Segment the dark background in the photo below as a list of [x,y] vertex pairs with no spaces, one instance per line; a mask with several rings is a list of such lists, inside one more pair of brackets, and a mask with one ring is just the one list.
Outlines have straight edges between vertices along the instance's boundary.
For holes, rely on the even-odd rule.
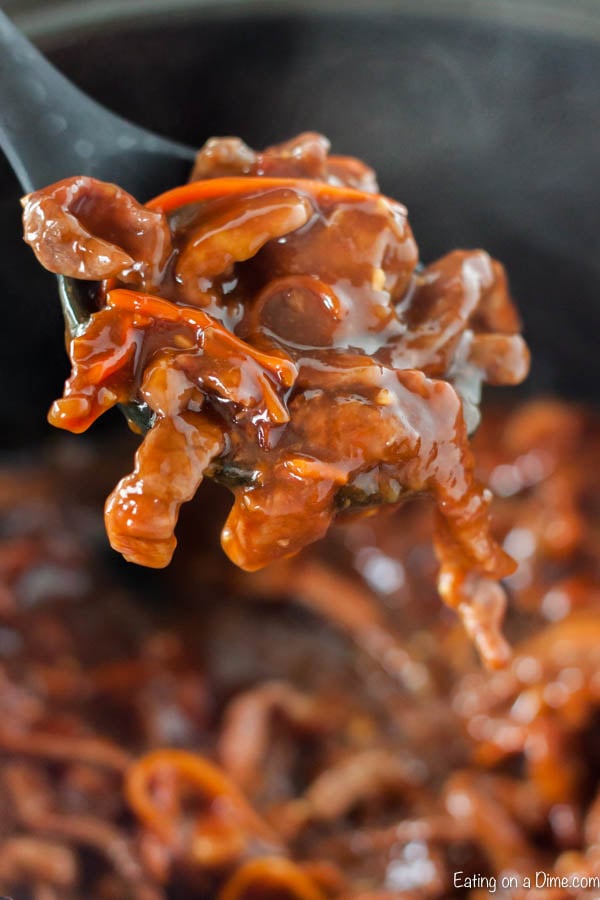
[[[517,14],[512,3],[488,5],[493,15],[482,14],[486,4],[448,4],[445,14],[424,2],[418,15],[414,3],[336,4],[327,4],[324,11],[296,3],[177,8],[165,19],[156,0],[153,15],[136,18],[132,6],[111,23],[110,6],[94,18],[94,4],[72,4],[69,29],[48,3],[36,12],[20,6],[21,19],[59,67],[91,95],[143,125],[196,146],[213,134],[238,134],[257,148],[310,128],[328,134],[336,152],[359,155],[377,169],[383,190],[406,202],[425,262],[457,246],[482,246],[507,264],[533,353],[534,366],[527,390],[596,399],[600,368],[600,237],[600,4],[573,4],[563,19],[555,3],[537,4],[538,16]],[[41,271],[19,237],[19,189],[4,159],[0,159],[0,294],[3,312],[0,340],[2,391],[0,427],[4,447],[44,439],[46,407],[60,391],[67,370],[58,302],[52,277]]]

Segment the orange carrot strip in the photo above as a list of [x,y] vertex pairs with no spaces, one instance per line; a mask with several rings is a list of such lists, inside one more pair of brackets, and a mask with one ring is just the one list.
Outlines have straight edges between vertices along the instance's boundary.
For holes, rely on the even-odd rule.
[[293,178],[282,178],[258,176],[231,176],[197,181],[174,188],[148,201],[146,207],[152,210],[158,210],[167,213],[191,203],[220,198],[238,196],[255,192],[285,187],[311,195],[320,200],[328,200],[340,202],[362,202],[380,198],[394,205],[397,209],[406,211],[402,204],[383,195],[364,192],[354,188],[331,185],[317,180]]
[[156,318],[169,322],[186,324],[202,330],[209,328],[225,342],[227,346],[252,359],[270,371],[275,372],[283,385],[289,388],[293,385],[297,376],[297,368],[290,359],[269,354],[259,351],[230,332],[216,319],[199,308],[178,305],[155,296],[127,289],[118,288],[109,292],[106,299],[107,306]]
[[350,477],[348,472],[344,472],[341,468],[332,464],[316,459],[310,459],[306,457],[294,456],[285,460],[285,465],[286,469],[299,477],[320,480],[330,480],[336,484],[342,485],[347,483]]
[[209,801],[222,797],[227,799],[229,809],[241,824],[256,834],[272,843],[278,843],[270,828],[254,810],[236,785],[214,764],[201,756],[183,750],[165,749],[152,752],[135,761],[128,769],[125,781],[125,795],[130,806],[137,817],[160,837],[167,842],[171,841],[177,823],[166,818],[163,810],[153,802],[151,784],[154,776],[162,770],[170,768],[175,771],[179,779],[196,787]]
[[281,891],[292,900],[324,900],[324,895],[314,882],[312,878],[293,862],[283,857],[264,857],[250,860],[239,867],[222,888],[218,896],[218,900],[242,900],[251,889],[263,886],[272,890]]

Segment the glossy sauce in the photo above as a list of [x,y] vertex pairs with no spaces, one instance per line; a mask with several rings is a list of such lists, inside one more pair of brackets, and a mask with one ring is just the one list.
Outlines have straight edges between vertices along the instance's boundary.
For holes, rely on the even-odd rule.
[[70,179],[24,198],[25,236],[44,265],[71,277],[103,279],[98,310],[71,343],[72,375],[50,413],[51,423],[75,431],[84,431],[99,414],[118,403],[145,402],[152,411],[154,424],[138,450],[134,472],[120,481],[105,505],[110,543],[130,561],[161,568],[169,562],[175,547],[174,530],[180,505],[192,497],[206,474],[223,478],[233,490],[234,504],[221,534],[225,552],[241,569],[256,570],[323,537],[339,511],[373,509],[421,493],[432,495],[437,507],[435,545],[440,562],[439,589],[445,601],[457,609],[485,659],[494,666],[506,661],[507,649],[498,630],[505,597],[497,582],[515,567],[490,534],[488,512],[491,495],[477,480],[467,434],[477,423],[480,383],[516,384],[528,373],[528,355],[502,267],[483,251],[454,251],[426,268],[417,267],[418,253],[404,206],[377,193],[373,172],[357,160],[328,156],[328,144],[322,136],[307,134],[257,155],[236,139],[213,139],[199,154],[190,185],[170,192],[142,207],[120,189],[85,178]]

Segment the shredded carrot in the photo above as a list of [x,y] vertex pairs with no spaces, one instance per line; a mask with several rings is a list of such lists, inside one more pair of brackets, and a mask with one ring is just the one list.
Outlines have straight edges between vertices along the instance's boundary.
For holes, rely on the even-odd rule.
[[284,857],[264,857],[250,860],[240,866],[226,883],[219,893],[219,900],[244,900],[245,895],[251,896],[252,888],[273,889],[273,896],[288,897],[292,900],[324,900],[324,895],[310,876],[303,871],[298,865]]
[[211,328],[214,334],[223,340],[227,347],[253,359],[266,369],[276,374],[283,385],[289,388],[293,385],[297,376],[297,369],[290,359],[283,355],[279,356],[263,353],[239,338],[223,326],[217,319],[200,309],[193,307],[178,305],[156,296],[128,289],[117,288],[108,293],[106,299],[107,306],[131,313],[135,313],[173,323],[179,322],[201,330]]
[[396,209],[406,211],[404,206],[396,201],[379,194],[375,194],[348,187],[331,185],[317,180],[296,178],[281,178],[258,176],[238,176],[207,179],[197,181],[174,188],[152,199],[145,204],[148,209],[161,211],[167,213],[191,203],[221,198],[239,196],[279,188],[288,188],[309,194],[322,201],[343,202],[357,202],[372,201],[379,198],[394,205]]
[[295,456],[287,459],[284,466],[293,474],[301,478],[310,478],[318,480],[330,480],[336,484],[342,485],[347,483],[349,479],[349,474],[339,467],[323,461],[300,456]]
[[222,797],[228,801],[224,808],[236,814],[241,828],[272,843],[279,843],[267,823],[256,813],[237,786],[214,764],[203,757],[183,750],[165,749],[152,752],[135,761],[128,769],[125,781],[125,793],[129,804],[136,816],[150,829],[166,842],[171,842],[177,826],[176,822],[166,817],[165,812],[152,798],[152,784],[154,777],[162,771],[171,769],[175,772],[179,781],[193,785],[210,802]]

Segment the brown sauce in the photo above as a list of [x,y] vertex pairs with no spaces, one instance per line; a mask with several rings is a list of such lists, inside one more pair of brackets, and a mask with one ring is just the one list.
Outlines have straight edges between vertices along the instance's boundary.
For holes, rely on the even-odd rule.
[[432,497],[437,509],[434,541],[440,564],[438,587],[443,599],[458,612],[485,660],[494,667],[505,663],[509,652],[499,630],[505,599],[498,580],[510,574],[515,565],[490,533],[488,508],[492,494],[477,481],[467,433],[477,426],[480,384],[516,384],[527,375],[528,354],[502,266],[480,250],[458,250],[422,268],[404,206],[379,194],[373,172],[356,159],[328,155],[329,143],[319,135],[307,134],[258,154],[236,139],[212,139],[198,155],[191,182],[142,206],[119,188],[83,177],[68,179],[24,198],[24,235],[45,267],[71,277],[102,281],[97,311],[69,344],[73,373],[48,416],[53,424],[80,433],[107,409],[119,403],[144,402],[153,413],[153,425],[136,454],[135,471],[121,479],[105,505],[106,526],[112,546],[131,561],[156,568],[168,565],[176,545],[174,532],[181,504],[191,499],[205,476],[222,475],[232,488],[235,500],[222,531],[223,548],[234,564],[255,571],[324,537],[337,514],[395,504],[422,493]]

